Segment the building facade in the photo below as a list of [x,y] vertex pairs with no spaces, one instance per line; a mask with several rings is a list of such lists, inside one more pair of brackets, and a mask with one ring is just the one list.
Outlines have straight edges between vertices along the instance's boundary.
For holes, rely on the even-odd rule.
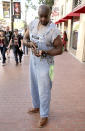
[[53,9],[56,9],[54,8],[59,7],[59,13],[56,17],[56,15],[52,16],[53,21],[57,24],[58,27],[61,31],[63,35],[64,30],[65,31],[67,32],[68,39],[68,43],[67,48],[70,53],[76,57],[79,61],[84,62],[85,62],[85,0],[62,0],[62,3],[61,0],[55,0],[54,3]]

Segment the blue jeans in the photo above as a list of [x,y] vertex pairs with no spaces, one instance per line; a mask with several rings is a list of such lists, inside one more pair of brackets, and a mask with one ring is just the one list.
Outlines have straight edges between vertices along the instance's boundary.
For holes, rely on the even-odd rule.
[[52,83],[49,76],[49,69],[50,65],[48,64],[46,59],[40,60],[41,59],[35,56],[31,55],[30,62],[30,87],[32,98],[33,107],[36,108],[40,108],[40,116],[43,117],[48,117],[50,104],[51,94]]
[[2,47],[0,47],[1,52],[3,60],[2,63],[5,63],[6,59],[5,55],[6,51],[6,47],[4,46]]
[[18,56],[19,54],[19,58],[20,64],[22,59],[22,55],[21,51],[20,51],[18,46],[14,46],[13,49],[14,54],[16,63],[18,63]]
[[[26,51],[26,54],[28,54],[28,47],[24,45],[23,45],[23,52],[25,54],[25,51]],[[26,50],[25,50],[26,49]]]

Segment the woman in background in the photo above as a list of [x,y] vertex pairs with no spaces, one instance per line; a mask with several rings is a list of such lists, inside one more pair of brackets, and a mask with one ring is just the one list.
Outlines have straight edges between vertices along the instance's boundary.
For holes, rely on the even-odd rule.
[[[23,52],[24,56],[25,54],[28,55],[28,47],[27,46],[23,44]],[[25,34],[27,30],[27,29],[26,27],[24,33]]]
[[67,42],[68,40],[66,31],[64,31],[63,38],[63,42],[64,50],[67,51]]
[[0,30],[0,49],[2,57],[2,65],[4,66],[6,62],[6,59],[5,54],[7,49],[6,46],[7,41],[5,36],[5,32],[2,30]]

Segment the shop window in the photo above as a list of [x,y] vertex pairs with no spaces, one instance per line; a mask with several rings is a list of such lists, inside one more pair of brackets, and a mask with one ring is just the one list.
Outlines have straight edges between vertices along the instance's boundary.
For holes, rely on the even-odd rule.
[[73,31],[73,37],[72,48],[76,50],[77,48],[77,44],[78,36],[78,32],[77,31]]
[[79,27],[79,21],[75,21],[75,20],[74,18],[73,24],[72,37],[72,48],[76,50],[77,50],[78,37]]

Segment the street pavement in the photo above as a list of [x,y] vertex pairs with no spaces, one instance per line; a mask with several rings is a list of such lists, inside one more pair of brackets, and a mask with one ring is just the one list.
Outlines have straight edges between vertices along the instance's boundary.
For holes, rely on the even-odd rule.
[[7,60],[7,65],[3,67],[0,61],[0,131],[85,131],[85,64],[78,61],[75,58],[69,54],[65,52],[63,55],[55,57],[55,71],[54,69],[55,74],[53,84],[52,91],[51,104],[50,109],[49,120],[48,125],[41,129],[37,128],[37,126],[39,119],[39,114],[31,115],[26,112],[32,107],[31,97],[29,87],[29,56],[24,56],[23,58],[22,65],[20,65],[16,67],[15,63],[14,58],[15,57],[11,56],[10,60]]

